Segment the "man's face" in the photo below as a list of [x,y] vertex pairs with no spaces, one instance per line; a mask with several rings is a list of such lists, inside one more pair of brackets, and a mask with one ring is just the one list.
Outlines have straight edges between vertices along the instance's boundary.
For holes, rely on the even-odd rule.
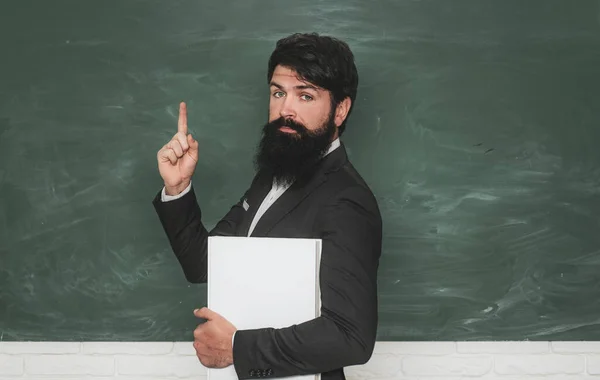
[[287,68],[277,67],[273,75],[269,90],[270,95],[269,120],[263,128],[263,135],[257,150],[256,163],[259,170],[270,172],[278,182],[289,184],[310,171],[326,152],[330,144],[337,136],[336,112],[332,109],[330,93],[311,84],[297,78],[295,72]]
[[[342,122],[336,122],[335,117],[331,111],[331,97],[330,92],[298,78],[296,72],[286,67],[281,66],[277,66],[274,71],[270,84],[269,117],[269,122],[273,122],[280,118],[294,122],[305,127],[307,133],[317,132],[323,129],[328,124],[334,124],[338,127]],[[298,132],[288,127],[282,126],[279,131],[293,135],[298,135]],[[335,134],[331,137],[333,141],[338,135],[336,127]]]

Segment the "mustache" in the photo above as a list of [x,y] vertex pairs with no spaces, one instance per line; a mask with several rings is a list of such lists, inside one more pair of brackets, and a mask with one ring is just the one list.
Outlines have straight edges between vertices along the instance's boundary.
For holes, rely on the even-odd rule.
[[274,130],[278,129],[282,127],[287,127],[297,132],[302,135],[308,135],[308,129],[302,124],[290,119],[282,118],[284,117],[280,117],[276,119],[269,123],[271,129]]

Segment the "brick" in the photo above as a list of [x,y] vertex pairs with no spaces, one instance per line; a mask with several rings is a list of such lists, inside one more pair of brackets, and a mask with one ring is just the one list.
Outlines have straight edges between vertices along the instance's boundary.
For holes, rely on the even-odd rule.
[[174,344],[171,342],[84,342],[82,348],[82,353],[87,354],[94,354],[111,355],[122,354],[145,355],[155,355],[168,354],[172,352]]
[[495,372],[499,374],[508,375],[524,375],[583,374],[585,370],[585,357],[577,355],[562,355],[549,354],[545,355],[499,355],[495,357]]
[[431,356],[422,356],[407,356],[402,359],[402,371],[407,375],[430,376],[481,376],[489,372],[492,368],[493,364],[493,360],[491,356],[460,356],[454,355],[441,357]]
[[196,352],[193,346],[193,342],[189,341],[191,342],[175,342],[174,345],[173,349],[173,353],[177,355],[196,356]]
[[402,365],[401,356],[389,354],[384,354],[374,353],[369,361],[365,365],[347,367],[345,371],[353,377],[360,378],[383,377],[394,377],[400,372]]
[[592,380],[596,379],[596,377],[581,375],[561,375],[539,376],[535,375],[526,377],[520,376],[507,376],[490,373],[483,376],[412,376],[372,378],[346,377],[350,380],[588,380],[586,379]]
[[106,376],[113,375],[115,372],[114,360],[112,356],[97,356],[75,355],[68,354],[66,355],[34,355],[25,357],[25,371],[27,374],[42,375],[83,375]]
[[0,354],[0,375],[22,375],[23,373],[24,363],[22,358],[18,356],[12,355]]
[[183,377],[206,376],[206,368],[200,362],[196,356],[176,356],[171,356],[116,356],[116,362],[117,374],[122,375],[148,376],[163,377]]
[[592,375],[600,375],[600,354],[596,354],[598,355],[587,355],[587,372]]
[[112,380],[112,377],[102,377],[79,375],[66,375],[68,376],[62,375],[48,376],[42,375],[26,375],[22,377],[4,377],[0,376],[0,380]]
[[49,376],[39,375],[19,377],[12,376],[4,377],[0,374],[0,380],[206,380],[206,376],[182,377],[154,377],[154,378],[146,376],[108,376],[109,377],[101,376],[85,376],[79,375],[71,376],[73,375],[65,376]]
[[72,354],[80,352],[81,343],[77,342],[0,342],[0,353],[17,354]]
[[456,353],[456,343],[452,342],[376,342],[374,353],[407,355],[447,355]]
[[550,343],[552,351],[556,353],[600,353],[600,342],[593,342],[575,341],[570,342],[552,342]]
[[550,351],[549,342],[526,342],[504,341],[500,341],[496,342],[457,342],[457,353],[476,354],[530,354],[547,353]]
[[[172,376],[166,377],[162,376],[154,378],[147,376],[136,376],[122,375],[118,375],[113,378],[105,379],[101,379],[97,378],[92,380],[95,380],[140,380],[159,380],[157,379],[164,380],[206,380],[207,376],[198,375],[191,377],[170,377]],[[60,379],[63,380],[71,380],[69,379]],[[39,380],[45,380],[44,378]],[[11,380],[16,380],[15,378]]]

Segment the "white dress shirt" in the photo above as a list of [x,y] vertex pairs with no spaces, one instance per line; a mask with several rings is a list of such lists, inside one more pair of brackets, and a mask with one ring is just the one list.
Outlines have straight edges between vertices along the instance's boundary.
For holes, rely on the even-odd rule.
[[[278,185],[274,180],[270,191],[263,200],[253,219],[248,232],[248,237],[252,233],[257,223],[263,215],[284,192],[288,189],[290,185]],[[191,182],[180,194],[172,196],[166,194],[164,186],[161,195],[161,201],[166,202],[177,199],[188,193],[191,188]],[[340,146],[339,137],[331,143],[325,156],[332,152]],[[235,331],[232,337],[232,348],[234,343]]]

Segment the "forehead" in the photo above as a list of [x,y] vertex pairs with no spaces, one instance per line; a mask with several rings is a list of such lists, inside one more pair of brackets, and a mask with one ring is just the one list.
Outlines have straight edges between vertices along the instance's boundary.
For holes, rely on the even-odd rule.
[[283,66],[277,66],[274,71],[271,81],[271,84],[275,83],[281,86],[286,87],[291,87],[308,86],[313,87],[317,90],[323,90],[314,84],[304,80],[300,79],[296,71],[290,68]]

